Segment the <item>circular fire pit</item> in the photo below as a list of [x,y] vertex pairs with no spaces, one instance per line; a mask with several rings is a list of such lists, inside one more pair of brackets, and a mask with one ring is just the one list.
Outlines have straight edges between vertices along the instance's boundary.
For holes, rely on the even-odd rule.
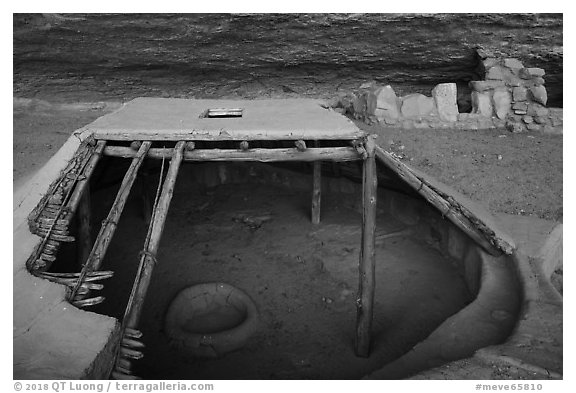
[[175,297],[168,309],[165,321],[165,331],[172,346],[189,356],[207,358],[217,358],[229,352],[242,348],[257,328],[258,316],[257,308],[250,297],[239,289],[224,283],[205,283],[185,288]]

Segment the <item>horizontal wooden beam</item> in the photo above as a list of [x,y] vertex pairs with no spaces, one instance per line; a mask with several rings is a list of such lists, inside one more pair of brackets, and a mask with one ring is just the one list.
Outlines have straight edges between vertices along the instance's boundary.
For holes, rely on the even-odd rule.
[[[253,161],[266,162],[289,161],[348,161],[361,160],[362,158],[354,147],[333,147],[331,148],[309,148],[304,151],[300,151],[296,148],[262,149],[250,149],[245,151],[232,149],[198,149],[184,152],[184,161]],[[125,158],[133,158],[137,153],[129,147],[117,146],[106,146],[104,150],[104,155]],[[168,148],[151,148],[148,152],[147,157],[158,159],[170,159],[172,154],[172,149]]]
[[258,131],[241,131],[211,130],[207,131],[199,130],[182,131],[166,130],[159,130],[155,132],[145,131],[128,131],[124,129],[92,129],[94,138],[112,141],[131,141],[138,140],[161,141],[237,141],[239,142],[243,140],[252,141],[273,141],[284,140],[288,141],[305,140],[351,140],[360,139],[366,136],[366,133],[362,131],[333,132],[329,131],[313,131],[309,130],[301,131],[270,132]]

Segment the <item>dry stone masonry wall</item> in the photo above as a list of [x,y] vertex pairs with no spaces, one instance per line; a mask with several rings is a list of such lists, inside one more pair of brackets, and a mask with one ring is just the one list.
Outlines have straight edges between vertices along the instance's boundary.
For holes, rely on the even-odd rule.
[[472,113],[478,114],[488,117],[496,117],[501,120],[505,120],[506,128],[513,132],[521,132],[526,130],[537,131],[554,132],[553,128],[561,125],[562,117],[558,115],[558,111],[551,111],[546,106],[548,98],[544,79],[545,71],[541,68],[528,68],[519,60],[512,58],[497,59],[480,48],[477,52],[481,60],[480,67],[484,74],[484,80],[470,82],[472,105]]
[[382,86],[375,82],[363,83],[357,92],[344,94],[332,100],[329,105],[339,112],[350,115],[369,124],[378,123],[385,126],[407,128],[445,128],[468,129],[506,129],[512,132],[537,131],[548,133],[562,133],[562,108],[547,108],[547,94],[544,77],[545,71],[541,68],[525,67],[521,61],[513,58],[497,58],[482,49],[478,49],[480,75],[484,75],[484,80],[470,81],[472,109],[471,113],[459,113],[457,102],[457,83],[440,83],[432,89],[430,96],[418,93],[398,97],[391,85]]

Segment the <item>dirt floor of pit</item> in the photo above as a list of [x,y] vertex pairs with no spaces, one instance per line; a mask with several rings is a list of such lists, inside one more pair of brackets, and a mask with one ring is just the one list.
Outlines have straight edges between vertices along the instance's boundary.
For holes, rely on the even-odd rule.
[[[398,357],[424,338],[443,321],[466,305],[471,299],[465,284],[447,259],[429,247],[406,235],[388,238],[377,243],[377,287],[375,305],[373,353],[369,359],[356,358],[353,351],[361,215],[357,210],[358,202],[348,194],[325,195],[322,207],[322,222],[316,226],[309,221],[310,193],[264,185],[244,184],[240,185],[224,185],[202,192],[177,191],[173,199],[141,325],[146,346],[144,359],[134,363],[137,375],[147,379],[340,379],[359,378]],[[197,360],[184,357],[170,348],[163,332],[164,315],[170,302],[181,289],[199,282],[224,281],[243,290],[254,300],[260,312],[261,328],[243,349],[216,360]],[[133,198],[124,214],[102,268],[115,270],[115,277],[107,282],[103,294],[108,300],[93,311],[121,317],[126,304],[146,230],[137,199]],[[378,234],[406,229],[402,224],[380,213],[378,219]],[[258,228],[249,225],[238,214],[254,217],[269,216]],[[101,190],[94,199],[110,204],[114,196],[114,189]]]

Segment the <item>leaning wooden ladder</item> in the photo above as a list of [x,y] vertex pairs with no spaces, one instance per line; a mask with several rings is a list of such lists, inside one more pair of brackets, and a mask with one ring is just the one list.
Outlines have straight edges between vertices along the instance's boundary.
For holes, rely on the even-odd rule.
[[138,340],[142,334],[137,330],[146,294],[152,278],[152,273],[157,261],[156,256],[174,189],[179,168],[182,161],[185,142],[179,141],[173,150],[168,172],[162,188],[162,192],[155,198],[154,209],[143,249],[140,256],[139,266],[122,322],[121,342],[117,350],[116,361],[111,376],[116,379],[133,378],[130,359],[140,359],[143,355],[140,349],[144,345]]

